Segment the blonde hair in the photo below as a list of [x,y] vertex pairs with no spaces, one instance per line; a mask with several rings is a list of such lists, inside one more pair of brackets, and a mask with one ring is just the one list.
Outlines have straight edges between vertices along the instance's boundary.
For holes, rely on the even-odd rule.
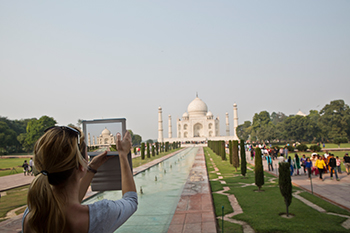
[[30,186],[28,193],[27,201],[29,210],[28,219],[28,227],[35,232],[45,232],[62,233],[65,227],[66,221],[64,212],[65,198],[56,194],[53,191],[53,186],[60,187],[64,186],[74,171],[80,165],[86,168],[85,153],[85,149],[86,145],[84,141],[84,136],[77,127],[71,127],[80,132],[81,136],[79,141],[78,133],[67,127],[53,127],[46,132],[36,143],[34,147],[34,161],[35,167],[38,171],[42,171],[33,181]]

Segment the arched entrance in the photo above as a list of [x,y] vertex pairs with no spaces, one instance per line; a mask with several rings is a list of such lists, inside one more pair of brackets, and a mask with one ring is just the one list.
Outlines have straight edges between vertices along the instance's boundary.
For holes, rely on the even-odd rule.
[[193,127],[193,136],[195,137],[199,137],[203,136],[203,128],[202,124],[198,123],[196,123]]

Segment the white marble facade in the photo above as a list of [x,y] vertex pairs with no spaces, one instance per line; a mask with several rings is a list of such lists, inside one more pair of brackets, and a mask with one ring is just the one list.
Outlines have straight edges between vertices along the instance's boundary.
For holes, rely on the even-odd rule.
[[205,102],[203,102],[198,96],[187,106],[187,111],[183,114],[181,119],[176,119],[176,137],[172,138],[172,132],[171,117],[169,114],[169,123],[168,138],[163,138],[162,112],[162,108],[159,106],[158,117],[158,142],[189,141],[196,141],[219,140],[238,140],[235,129],[238,125],[237,107],[236,103],[234,106],[234,116],[236,119],[234,121],[234,135],[230,136],[229,126],[228,113],[226,113],[226,136],[220,136],[220,122],[219,117],[215,118],[211,111],[208,111],[208,108]]
[[115,145],[116,144],[114,135],[113,135],[106,127],[101,133],[100,135],[96,137],[96,143],[95,140],[95,136],[93,136],[93,141],[91,145],[91,143],[90,132],[88,135],[88,146],[97,146],[102,147],[111,145]]

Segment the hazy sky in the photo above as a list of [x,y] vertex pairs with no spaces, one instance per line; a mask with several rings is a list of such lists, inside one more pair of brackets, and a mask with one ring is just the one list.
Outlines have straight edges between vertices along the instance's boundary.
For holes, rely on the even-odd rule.
[[233,125],[233,104],[238,103],[239,124],[252,119],[254,114],[263,110],[294,114],[300,110],[307,114],[310,110],[319,110],[332,100],[342,99],[350,105],[350,0],[323,1],[319,0],[297,1],[132,1],[0,1],[0,115],[13,119],[40,117],[45,114],[52,117],[61,125],[76,124],[78,119],[89,120],[103,118],[127,118],[127,127],[145,139],[157,139],[158,107],[163,107],[164,136],[167,137],[168,115],[172,114],[173,137],[176,131],[176,118],[181,117],[197,93],[215,116],[220,116],[221,134],[225,135],[225,113],[229,112],[231,129]]

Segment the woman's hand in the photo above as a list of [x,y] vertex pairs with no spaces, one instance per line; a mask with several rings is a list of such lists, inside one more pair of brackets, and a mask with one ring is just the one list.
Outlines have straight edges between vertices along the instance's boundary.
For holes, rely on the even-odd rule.
[[107,151],[104,152],[94,157],[89,164],[89,165],[92,169],[96,170],[107,161],[110,157],[107,157]]
[[117,141],[116,146],[119,153],[119,154],[123,154],[127,155],[130,151],[132,146],[131,136],[129,132],[128,130],[124,136],[123,140],[121,140],[121,135],[119,132],[117,135]]

